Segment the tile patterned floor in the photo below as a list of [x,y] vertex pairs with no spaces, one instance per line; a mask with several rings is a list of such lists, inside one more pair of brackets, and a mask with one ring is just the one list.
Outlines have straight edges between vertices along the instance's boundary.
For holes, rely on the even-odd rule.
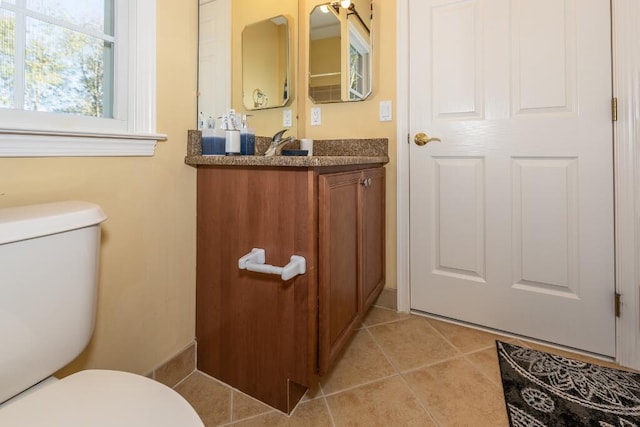
[[[321,379],[318,389],[309,391],[289,417],[235,390],[200,372],[194,372],[174,388],[194,406],[207,426],[383,426],[481,426],[499,427],[508,425],[503,398],[495,346],[495,339],[554,352],[558,351],[473,329],[419,316],[398,313],[384,308],[373,307],[364,320],[362,326],[354,335],[339,361],[328,375]],[[603,363],[584,356],[560,352],[565,355],[595,363]]]

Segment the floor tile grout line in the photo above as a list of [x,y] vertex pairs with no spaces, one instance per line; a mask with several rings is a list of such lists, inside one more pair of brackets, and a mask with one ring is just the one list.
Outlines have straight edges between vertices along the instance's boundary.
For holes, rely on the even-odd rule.
[[326,396],[323,385],[322,384],[320,380],[318,378],[318,386],[320,390],[321,397],[326,397]]
[[367,329],[374,328],[378,326],[388,325],[389,324],[401,322],[409,319],[409,316],[405,319],[401,318],[377,323],[371,325],[367,325],[363,323],[363,326],[359,329]]
[[[174,385],[171,388],[175,390],[176,388],[186,381],[186,380],[197,372],[200,372],[196,369],[195,369],[186,376],[179,381]],[[157,381],[156,379],[155,381]]]
[[[481,365],[476,363],[469,357],[475,354],[481,353],[485,351],[493,349],[495,350],[495,346],[491,347],[487,347],[487,348],[468,353],[464,355],[468,362],[486,378],[493,383],[497,385],[502,389],[502,383],[500,375],[497,380],[488,372],[480,366]],[[499,364],[499,360],[495,362]],[[499,357],[499,355],[495,354]]]
[[[254,397],[247,394],[237,389],[202,371],[197,370],[191,373],[190,376],[197,372],[205,377],[209,380],[213,381],[218,384],[224,387],[230,394],[230,421],[219,426],[229,425],[246,420],[254,418],[267,414],[274,412],[285,414],[265,403],[260,401]],[[247,398],[251,400],[255,401],[265,406],[267,409],[266,411],[249,417],[243,418],[237,420],[233,420],[233,410],[234,392],[241,394]]]
[[[433,319],[429,317],[410,314],[410,318],[421,319],[425,320],[429,328],[430,328],[459,354],[462,355],[478,351],[482,351],[487,349],[491,347],[490,345],[479,349],[475,349],[471,351],[467,352],[464,351],[453,343],[448,337],[431,323],[431,319],[445,323],[449,323],[444,321],[436,319]],[[472,329],[454,323],[450,323],[453,325],[460,326],[466,329]]]
[[274,409],[271,410],[263,413],[257,414],[247,417],[236,420],[229,421],[229,422],[216,425],[216,427],[223,427],[235,425],[239,423],[262,417],[273,413],[280,414],[286,416],[286,414],[281,413],[278,411]]
[[232,391],[234,390],[230,390],[230,400],[229,398],[230,403],[229,408],[229,412],[230,422],[233,422],[234,420],[233,410],[234,406],[234,399],[235,393]]
[[336,427],[336,423],[332,412],[329,404],[327,398],[323,396],[322,398],[329,415],[330,421],[331,421],[332,427]]
[[381,352],[385,358],[395,371],[399,374],[401,371],[400,367],[396,364],[394,360],[388,355],[387,354],[382,346],[378,341],[372,332],[368,329],[366,331],[369,335],[373,341],[374,343]]
[[464,358],[466,356],[463,354],[456,354],[456,355],[443,359],[433,362],[428,363],[415,367],[398,372],[401,375],[409,374],[423,369],[429,368],[445,363]]
[[369,325],[364,322],[365,321],[367,316],[363,320],[361,329],[366,328],[374,327],[377,326],[396,322],[405,320],[410,318],[411,314],[408,314],[400,313],[395,310],[390,309],[382,307],[377,307],[376,305],[375,309],[376,308],[394,313],[398,316],[398,318],[377,323]]
[[496,383],[496,381],[491,379],[488,375],[485,374],[483,369],[479,368],[476,364],[474,364],[466,355],[462,358],[464,362],[468,364],[475,370],[483,377],[488,380],[491,384],[493,384],[497,386],[500,392],[503,392],[501,380],[500,379],[500,384]]
[[503,341],[504,342],[511,339],[519,340],[519,336],[503,331],[496,330],[489,328],[479,327],[476,325],[470,325],[452,320],[448,320],[444,318],[435,317],[427,314],[420,315],[411,313],[416,317],[427,320],[430,326],[433,328],[444,337],[446,338],[431,322],[433,321],[455,326],[464,329],[486,334],[495,337],[494,339]]
[[221,385],[229,389],[234,390],[234,388],[228,384],[203,371],[199,370],[195,370],[194,373],[198,373],[215,382],[220,385]]
[[367,386],[373,384],[401,375],[399,372],[395,372],[394,374],[385,376],[351,386],[331,393],[325,394],[325,398],[333,397],[339,394],[353,390],[363,386]]
[[464,352],[450,340],[446,337],[444,333],[440,332],[431,322],[430,319],[425,317],[426,320],[429,327],[431,328],[453,348],[460,354],[464,354]]
[[363,325],[361,329],[367,329],[389,324],[394,323],[405,321],[411,319],[411,315],[408,315],[395,319],[381,322],[369,325],[367,325],[363,323],[361,324]]
[[464,356],[467,361],[483,376],[492,383],[498,386],[498,387],[502,389],[502,383],[501,378],[496,379],[494,378],[487,372],[476,364],[466,356]]
[[427,403],[422,400],[416,393],[407,380],[403,374],[400,374],[400,377],[410,391],[412,395],[423,409],[436,426],[441,426],[441,424],[431,412],[429,411]]
[[[459,358],[471,354],[492,348],[492,346],[488,346],[465,353],[444,336],[445,335],[436,329],[428,320],[428,318],[422,318],[427,320],[427,324],[436,334],[442,338],[456,351],[456,355],[432,363],[428,363],[415,368],[412,368],[408,370],[403,370],[398,366],[395,363],[392,358],[389,357],[382,346],[378,341],[373,333],[367,327],[366,329],[378,347],[389,362],[397,371],[401,375],[406,372],[410,372],[435,365],[441,363]],[[473,364],[474,368],[481,370]],[[416,316],[416,318],[421,318],[420,316]],[[406,318],[410,320],[410,317]],[[398,320],[404,320],[403,318]]]
[[[382,346],[378,341],[373,333],[367,329],[367,330],[376,344],[380,349],[384,355],[391,364],[397,371],[401,375],[406,372],[410,372],[435,365],[441,363],[459,358],[465,355],[462,351],[455,346],[441,333],[432,325],[427,320],[427,325],[436,332],[437,335],[444,339],[446,343],[452,347],[456,352],[456,354],[450,357],[433,362],[424,364],[417,367],[406,370],[402,369],[394,363],[393,359],[389,357]],[[420,318],[420,316],[416,316],[416,318]]]
[[[429,318],[430,317],[422,317],[427,320],[427,322],[432,329],[437,333],[450,345],[455,349],[462,355],[466,356],[493,348],[495,348],[495,341],[499,340],[503,340],[509,338],[509,337],[499,335],[492,332],[486,331],[479,329],[470,328],[465,326],[454,323],[450,323],[442,320]],[[478,348],[468,351],[464,351],[453,343],[453,341],[449,340],[446,335],[437,329],[430,321],[433,320],[461,327],[462,328],[476,331],[489,334],[494,336],[494,342],[493,344]]]

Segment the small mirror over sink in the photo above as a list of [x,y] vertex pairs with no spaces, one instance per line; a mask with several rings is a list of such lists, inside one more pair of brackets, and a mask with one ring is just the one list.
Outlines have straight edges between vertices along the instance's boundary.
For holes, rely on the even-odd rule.
[[372,75],[371,57],[372,47],[371,32],[372,10],[371,0],[341,0],[316,6],[310,14],[309,37],[309,70],[308,83],[309,97],[316,103],[359,101],[366,99],[372,91]]
[[292,87],[291,82],[290,43],[290,27],[288,18],[283,15],[280,15],[246,26],[242,32],[242,73],[243,105],[248,110],[256,110],[281,107],[286,105],[289,101]]

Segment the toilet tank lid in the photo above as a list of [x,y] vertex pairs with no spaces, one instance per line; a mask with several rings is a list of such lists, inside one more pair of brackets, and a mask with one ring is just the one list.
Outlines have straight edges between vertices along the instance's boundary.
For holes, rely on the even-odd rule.
[[103,211],[97,204],[81,201],[63,201],[50,203],[4,208],[0,209],[0,245],[4,244],[63,232],[99,224],[107,218]]

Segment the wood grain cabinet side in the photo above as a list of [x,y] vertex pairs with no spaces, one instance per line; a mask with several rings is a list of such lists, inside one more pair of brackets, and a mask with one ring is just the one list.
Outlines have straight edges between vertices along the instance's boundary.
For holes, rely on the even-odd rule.
[[324,374],[331,367],[366,312],[384,287],[385,276],[385,173],[383,167],[357,171],[320,175],[318,179],[319,211],[319,274],[318,278],[319,300],[319,374]]
[[[308,183],[314,174],[306,169],[198,167],[197,222],[196,325],[198,369],[284,412],[290,412],[310,385],[316,370],[315,343],[317,339],[315,263],[316,257],[313,226],[315,191]],[[255,248],[266,249],[266,263],[278,266],[286,265],[293,254],[307,259],[307,273],[284,282],[278,275],[256,273],[238,269],[238,259]]]

